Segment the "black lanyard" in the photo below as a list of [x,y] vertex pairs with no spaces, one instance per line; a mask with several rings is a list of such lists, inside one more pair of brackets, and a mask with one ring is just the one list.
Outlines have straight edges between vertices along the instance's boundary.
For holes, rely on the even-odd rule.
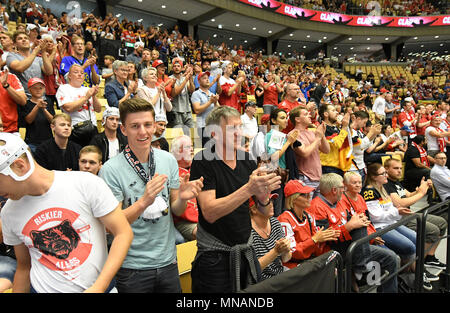
[[129,164],[134,170],[139,177],[143,180],[144,184],[148,184],[146,183],[154,176],[155,172],[155,167],[156,167],[154,159],[154,153],[152,148],[150,147],[149,161],[148,164],[149,170],[147,175],[147,173],[141,163],[135,155],[133,151],[131,149],[128,144],[127,144],[123,151],[125,157]]

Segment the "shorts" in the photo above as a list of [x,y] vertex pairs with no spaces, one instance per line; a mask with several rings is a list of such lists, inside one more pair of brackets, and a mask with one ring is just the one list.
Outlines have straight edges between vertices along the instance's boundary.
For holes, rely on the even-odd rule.
[[182,235],[187,241],[190,241],[195,239],[192,234],[193,230],[197,227],[197,223],[185,221],[180,221],[175,224],[175,227]]
[[10,257],[6,256],[0,255],[0,278],[8,279],[9,281],[13,282],[17,264],[16,260]]

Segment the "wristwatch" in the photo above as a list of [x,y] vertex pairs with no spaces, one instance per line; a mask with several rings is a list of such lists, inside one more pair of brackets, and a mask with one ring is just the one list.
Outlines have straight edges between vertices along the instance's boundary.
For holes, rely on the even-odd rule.
[[6,83],[6,85],[3,85],[3,88],[7,89],[8,87],[9,89],[10,85],[9,83]]

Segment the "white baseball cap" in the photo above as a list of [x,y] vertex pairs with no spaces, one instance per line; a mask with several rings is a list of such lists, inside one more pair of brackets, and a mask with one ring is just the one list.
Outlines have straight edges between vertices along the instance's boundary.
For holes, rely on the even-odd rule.
[[108,107],[104,110],[102,118],[102,125],[104,125],[106,121],[107,118],[111,116],[115,116],[120,117],[119,109],[115,107]]
[[[23,181],[27,179],[33,172],[35,168],[35,165],[30,152],[26,143],[18,136],[10,133],[0,132],[0,173],[7,176],[11,176],[14,180],[19,181]],[[11,170],[10,165],[24,153],[26,153],[28,159],[30,164],[30,169],[24,176],[19,176]]]

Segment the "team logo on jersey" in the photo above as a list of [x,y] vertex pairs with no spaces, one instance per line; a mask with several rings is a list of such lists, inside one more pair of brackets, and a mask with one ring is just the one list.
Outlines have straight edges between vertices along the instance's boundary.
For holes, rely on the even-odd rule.
[[90,242],[90,226],[79,218],[79,214],[67,209],[61,208],[51,208],[40,212],[33,216],[24,227],[22,233],[26,238],[26,243],[30,249],[30,253],[39,259],[39,262],[51,270],[67,272],[75,269],[82,265],[86,260],[91,252],[92,246]]
[[337,222],[336,216],[335,218],[334,214],[330,214],[330,218],[334,224],[335,223]]

